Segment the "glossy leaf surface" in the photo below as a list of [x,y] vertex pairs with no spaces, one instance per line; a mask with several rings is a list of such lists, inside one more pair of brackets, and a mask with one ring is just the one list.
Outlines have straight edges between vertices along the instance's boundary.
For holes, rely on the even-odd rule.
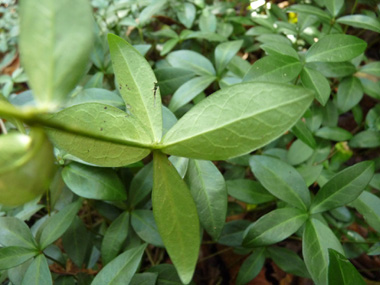
[[341,17],[336,21],[339,23],[344,24],[358,28],[361,28],[373,31],[380,33],[380,23],[378,20],[366,15],[349,15]]
[[133,276],[137,270],[139,265],[141,261],[142,256],[146,247],[146,244],[130,249],[124,252],[118,256],[104,267],[96,276],[91,285],[102,285],[107,284],[111,285],[122,284],[129,284]]
[[263,216],[255,222],[249,227],[247,229],[245,233],[243,243],[244,247],[256,247],[268,245],[276,243],[283,240],[291,235],[295,232],[304,224],[308,217],[308,214],[304,211],[294,208],[283,208],[274,210],[267,214]]
[[215,49],[215,63],[218,74],[220,74],[239,50],[244,42],[241,40],[237,40],[235,41],[229,41],[218,45]]
[[318,213],[345,205],[355,200],[362,192],[371,179],[374,173],[374,164],[370,161],[364,161],[347,168],[337,174],[332,178],[319,190],[312,203],[311,209],[311,213]]
[[268,143],[281,135],[286,130],[290,128],[299,119],[311,102],[313,96],[311,92],[304,89],[292,86],[272,83],[246,83],[227,87],[213,94],[198,104],[182,117],[163,138],[163,151],[169,154],[201,159],[216,160],[225,159],[248,153]]
[[260,272],[264,264],[265,260],[265,248],[257,248],[259,249],[255,249],[253,253],[245,260],[240,268],[236,281],[236,284],[246,284],[256,277]]
[[43,254],[39,254],[33,261],[29,267],[28,268],[25,274],[22,282],[21,285],[39,285],[44,284],[48,285],[53,284],[53,282],[49,267],[47,261],[47,260]]
[[250,166],[255,176],[260,182],[271,194],[288,203],[300,209],[306,210],[310,204],[310,196],[309,191],[303,178],[293,167],[282,161],[268,156],[254,156],[250,158]]
[[357,199],[350,204],[350,205],[354,207],[363,215],[366,222],[378,232],[380,233],[380,209],[379,205],[380,201],[380,198],[370,192],[364,191]]
[[11,268],[21,264],[25,262],[34,256],[38,253],[36,249],[31,249],[22,247],[14,246],[10,246],[6,247],[0,248],[0,270],[3,270]]
[[24,222],[17,218],[13,217],[0,217],[0,244],[3,246],[16,246],[28,248],[32,249],[36,247],[36,242],[34,238],[31,233],[30,229],[28,227]]
[[319,71],[311,69],[311,68],[304,67],[301,73],[301,79],[302,83],[306,88],[310,88],[311,90],[315,91],[316,98],[322,105],[326,104],[330,96],[331,91],[329,82],[328,81]]
[[90,199],[109,200],[127,200],[126,192],[122,183],[116,172],[111,169],[99,168],[91,167],[76,163],[71,163],[65,167],[62,172],[62,177],[66,185],[75,193],[79,196]]
[[152,211],[148,210],[134,210],[131,215],[131,223],[134,230],[139,237],[144,241],[150,244],[160,247],[164,247],[160,234],[158,232],[157,228]]
[[207,58],[200,54],[193,51],[187,50],[179,50],[181,51],[176,51],[169,54],[166,59],[173,67],[186,69],[191,71],[199,75],[215,75],[215,70],[211,62]]
[[153,211],[158,229],[167,251],[183,283],[187,284],[191,281],[195,268],[197,262],[200,243],[200,226],[196,206],[188,188],[175,169],[164,154],[158,152],[154,152],[154,181],[152,197]]

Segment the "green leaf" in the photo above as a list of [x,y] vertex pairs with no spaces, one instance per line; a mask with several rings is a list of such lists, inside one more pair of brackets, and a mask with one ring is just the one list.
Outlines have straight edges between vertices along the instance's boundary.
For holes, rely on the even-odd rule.
[[183,3],[183,4],[179,6],[179,10],[177,12],[177,16],[179,20],[186,28],[190,29],[194,21],[196,14],[196,10],[195,6],[191,3]]
[[50,217],[46,222],[42,230],[41,235],[39,241],[40,247],[42,250],[62,236],[65,231],[69,228],[82,204],[82,200],[80,199],[66,206],[56,214]]
[[126,191],[122,182],[114,170],[103,168],[97,168],[76,163],[71,163],[65,167],[62,172],[62,177],[65,183],[73,192],[79,196],[90,199],[107,200],[127,200]]
[[314,282],[319,285],[327,284],[327,272],[329,260],[328,253],[328,249],[330,248],[335,250],[344,255],[343,249],[337,238],[331,230],[325,225],[317,219],[310,219],[306,224],[303,235],[302,244],[302,250],[305,263],[308,270]]
[[361,72],[372,75],[379,77],[380,77],[380,61],[374,61],[376,62],[372,62],[365,65],[360,68],[360,72]]
[[131,182],[128,201],[132,207],[135,207],[147,197],[150,193],[153,187],[153,164],[149,163],[142,168],[133,178]]
[[317,42],[310,47],[305,56],[306,62],[342,62],[350,60],[358,56],[364,52],[367,46],[366,42],[354,36],[341,34],[335,34],[333,35],[327,35],[322,38]]
[[165,68],[160,68],[155,70],[155,73],[158,80],[158,84],[160,89],[161,95],[167,95],[172,94],[182,85],[194,77],[195,74],[191,71],[181,68],[167,67]]
[[165,285],[169,284],[182,285],[182,283],[177,273],[175,267],[171,264],[167,264],[163,263],[158,265],[148,268],[147,272],[150,272],[158,274],[157,283],[157,285]]
[[158,275],[157,273],[145,272],[143,273],[139,273],[134,275],[131,281],[130,285],[156,285]]
[[235,41],[230,41],[223,43],[219,44],[215,49],[215,63],[216,69],[218,74],[222,74],[221,73],[229,63],[231,60],[240,49],[243,43],[243,40],[237,40]]
[[286,161],[291,165],[296,165],[300,164],[304,162],[312,156],[314,152],[315,151],[302,141],[298,139],[291,144],[286,156]]
[[267,156],[252,156],[250,159],[250,167],[255,176],[260,182],[271,194],[284,201],[302,210],[307,210],[310,204],[310,194],[305,182],[300,174],[290,165],[278,159]]
[[[97,103],[89,103],[85,104],[77,105],[65,109],[51,116],[51,120],[59,122],[81,131],[100,136],[105,139],[112,138],[122,141],[127,141],[150,144],[152,142],[141,123],[136,119],[135,115],[136,111],[130,107],[130,115],[114,107]],[[150,150],[117,144],[101,140],[72,134],[54,130],[48,130],[48,134],[55,146],[87,162],[98,165],[112,167],[122,166],[136,162],[147,156]]]
[[370,161],[363,161],[365,162],[358,163],[353,166],[347,168],[337,174],[332,178],[319,190],[312,203],[310,210],[312,214],[318,213],[339,207],[347,204],[355,200],[359,196],[370,181],[374,173],[374,164]]
[[245,203],[251,204],[255,205],[272,201],[276,198],[268,192],[261,184],[256,181],[245,179],[234,179],[232,180],[227,180],[226,182],[228,193],[231,196]]
[[281,135],[297,121],[305,111],[311,102],[313,96],[311,92],[299,87],[272,83],[244,83],[227,87],[208,97],[190,110],[166,134],[163,139],[163,151],[169,154],[200,159],[215,160],[222,160],[248,153],[268,143]]
[[301,79],[303,86],[312,90],[315,91],[315,95],[317,100],[324,106],[327,102],[330,96],[331,91],[329,82],[328,81],[325,76],[322,75],[319,71],[304,67],[301,73]]
[[37,243],[32,235],[30,230],[28,226],[24,222],[17,218],[13,217],[0,217],[0,244],[5,247],[10,246],[17,246],[31,249],[36,248]]
[[220,35],[213,32],[201,31],[187,31],[187,33],[185,34],[181,33],[181,38],[182,40],[193,39],[203,39],[208,41],[223,42],[227,40],[227,39]]
[[333,17],[336,17],[338,15],[344,4],[344,0],[332,0],[328,1],[324,1],[326,7]]
[[121,109],[125,107],[124,102],[120,96],[114,92],[105,89],[97,88],[87,88],[78,93],[75,97],[71,98],[66,102],[65,107],[68,107],[84,103],[95,102],[99,103],[113,106]]
[[315,135],[318,137],[334,141],[346,141],[351,139],[352,138],[352,134],[348,131],[344,129],[337,127],[327,127],[327,126],[321,128],[315,132]]
[[[89,244],[91,244],[91,238],[90,234],[87,230],[86,226],[80,218],[76,216],[70,226],[62,237],[62,241],[65,252],[66,252],[71,260],[80,268],[81,268],[84,262],[87,253],[89,248]],[[102,260],[104,263],[104,258],[102,255]]]
[[146,128],[153,142],[157,142],[161,139],[162,133],[162,115],[160,90],[155,88],[157,80],[149,64],[143,56],[139,52],[123,39],[115,35],[109,34],[108,40],[113,66],[117,81],[119,85],[118,87],[128,109]]
[[54,108],[58,106],[75,86],[82,76],[87,66],[89,57],[93,44],[93,21],[92,10],[87,0],[66,0],[62,1],[46,0],[23,0],[20,5],[20,51],[23,64],[29,79],[34,94],[41,107]]
[[299,57],[295,49],[286,44],[280,43],[275,43],[277,44],[272,43],[268,43],[260,46],[261,49],[265,51],[268,55],[273,56],[282,57],[287,56],[297,60],[299,60]]
[[196,160],[190,159],[188,168],[185,179],[195,202],[201,225],[210,235],[214,240],[218,239],[224,226],[227,210],[227,194],[226,185],[223,176],[215,165],[210,161]]
[[328,284],[352,284],[363,285],[367,284],[363,278],[353,265],[349,261],[346,257],[333,249],[328,249],[329,255],[328,278]]
[[242,246],[243,238],[244,233],[246,229],[250,224],[250,221],[246,220],[235,220],[226,223],[223,229],[220,237],[218,241],[219,244],[226,245],[232,247],[240,247]]
[[167,0],[155,0],[157,1],[153,1],[147,6],[142,10],[139,16],[139,25],[142,26],[143,26],[149,22],[152,17],[163,9],[165,5],[167,2]]
[[380,132],[378,131],[370,130],[366,130],[358,133],[350,140],[349,145],[350,147],[355,148],[375,148],[380,146]]
[[174,47],[178,44],[179,40],[180,39],[176,38],[174,39],[170,39],[165,42],[162,47],[162,50],[160,51],[160,55],[163,56],[170,52]]
[[253,253],[245,260],[241,266],[236,280],[236,284],[246,284],[248,283],[256,277],[260,272],[264,264],[265,260],[265,248],[257,248],[259,249],[255,249]]
[[9,246],[1,248],[0,249],[0,270],[3,270],[11,268],[19,265],[25,262],[31,258],[38,254],[37,250],[33,249],[15,246]]
[[290,81],[294,79],[298,76],[302,69],[302,65],[299,60],[292,57],[284,56],[267,56],[260,59],[255,62],[248,71],[243,80],[244,82],[253,81],[268,81],[272,82],[285,83]]
[[302,119],[296,123],[292,129],[292,131],[296,136],[299,140],[300,140],[305,144],[307,144],[310,148],[315,149],[317,145],[313,135],[309,128],[307,127],[306,123],[304,123]]
[[362,85],[360,81],[357,77],[351,76],[350,77],[344,78],[339,84],[337,95],[337,106],[339,110],[343,113],[348,111],[350,110],[360,102],[363,96],[363,90]]
[[366,15],[349,15],[341,17],[336,21],[339,23],[344,24],[358,28],[361,28],[373,31],[380,33],[380,23],[378,20]]
[[46,259],[44,255],[43,254],[39,254],[33,261],[29,267],[28,268],[24,276],[22,283],[22,285],[39,285],[44,284],[48,285],[53,284],[53,282],[49,267]]
[[310,278],[307,269],[303,260],[293,251],[289,249],[281,247],[268,247],[267,250],[269,254],[271,259],[284,271],[288,273],[294,274],[294,275],[306,278]]
[[246,229],[244,236],[243,243],[243,247],[257,247],[264,246],[276,243],[285,239],[294,233],[305,223],[308,218],[308,214],[304,211],[294,208],[281,208],[272,211],[264,215]]
[[111,224],[105,233],[101,246],[101,251],[103,264],[107,264],[113,260],[118,254],[122,248],[123,244],[128,236],[129,223],[129,219],[130,215],[129,212],[124,212],[118,216]]
[[15,132],[0,136],[0,204],[11,206],[17,206],[23,204],[32,200],[43,194],[48,188],[51,181],[56,171],[54,164],[55,158],[53,154],[53,147],[41,129],[31,129],[29,136],[27,135]]
[[319,8],[310,5],[296,4],[298,5],[293,5],[288,8],[287,11],[293,12],[310,15],[316,16],[318,19],[319,20],[325,23],[330,23],[331,19],[330,15],[324,11]]
[[191,281],[197,261],[200,243],[200,226],[196,206],[186,184],[181,178],[176,170],[171,164],[165,155],[159,152],[154,152],[153,165],[154,163],[154,183],[152,197],[152,202],[154,215],[158,229],[167,251],[183,283],[187,284]]
[[179,50],[181,51],[176,51],[169,54],[166,59],[172,66],[178,68],[182,68],[193,72],[198,75],[215,75],[215,70],[211,62],[207,58],[200,54],[193,51],[187,50]]
[[154,219],[153,212],[149,210],[134,210],[131,214],[131,223],[133,228],[138,236],[144,241],[155,246],[164,247],[160,234],[158,233],[157,226]]
[[348,76],[354,74],[356,71],[356,67],[350,62],[312,62],[306,64],[306,67],[312,69],[316,70],[323,74],[325,77],[330,78],[334,78]]
[[144,251],[146,247],[146,243],[137,247],[135,247],[124,252],[114,259],[103,268],[96,276],[91,285],[102,285],[107,284],[111,285],[122,284],[129,284],[133,276],[137,270],[140,264]]
[[199,19],[199,27],[201,31],[206,32],[215,32],[217,27],[217,21],[216,16],[209,10],[211,9],[203,9],[202,14]]
[[176,92],[174,93],[169,105],[169,109],[173,112],[177,111],[181,107],[188,103],[192,100],[199,94],[205,90],[216,78],[213,76],[207,75],[205,76],[196,77],[188,81],[176,90]]
[[380,233],[380,209],[379,205],[380,201],[380,198],[370,192],[364,191],[357,199],[350,204],[351,206],[355,207],[360,214],[362,214],[367,223],[378,232]]

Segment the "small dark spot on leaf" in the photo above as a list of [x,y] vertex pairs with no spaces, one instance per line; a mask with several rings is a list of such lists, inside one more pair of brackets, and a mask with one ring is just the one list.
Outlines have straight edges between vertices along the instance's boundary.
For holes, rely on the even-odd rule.
[[87,151],[90,152],[90,150]]
[[100,128],[100,131],[103,131],[103,128]]
[[103,122],[106,123],[106,121]]
[[104,109],[107,109],[107,107],[104,107]]

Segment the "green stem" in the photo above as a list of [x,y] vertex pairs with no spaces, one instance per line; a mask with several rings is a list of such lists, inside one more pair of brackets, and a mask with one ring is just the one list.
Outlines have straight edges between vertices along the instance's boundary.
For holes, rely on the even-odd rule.
[[42,115],[47,115],[40,112],[33,110],[26,111],[22,111],[16,108],[12,105],[8,103],[0,103],[0,116],[7,118],[15,118],[31,126],[45,127],[54,129],[68,133],[102,141],[122,145],[147,149],[159,149],[160,147],[155,145],[138,142],[125,139],[114,138],[98,134],[82,129],[63,124],[59,122],[49,119],[44,118]]

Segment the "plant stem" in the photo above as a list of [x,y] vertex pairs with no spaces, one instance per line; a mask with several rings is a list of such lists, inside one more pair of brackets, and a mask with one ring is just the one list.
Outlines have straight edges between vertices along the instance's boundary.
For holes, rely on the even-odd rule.
[[23,111],[12,106],[14,105],[3,103],[5,104],[0,103],[0,116],[7,118],[15,118],[22,121],[31,126],[37,126],[50,128],[54,129],[68,133],[85,137],[116,144],[147,149],[157,149],[160,147],[155,145],[138,142],[125,139],[114,138],[94,133],[93,132],[63,124],[59,122],[49,119],[44,118],[42,115],[47,115],[40,112],[36,112],[35,110]]
[[6,135],[8,133],[6,128],[2,119],[0,119],[0,128],[2,133]]

